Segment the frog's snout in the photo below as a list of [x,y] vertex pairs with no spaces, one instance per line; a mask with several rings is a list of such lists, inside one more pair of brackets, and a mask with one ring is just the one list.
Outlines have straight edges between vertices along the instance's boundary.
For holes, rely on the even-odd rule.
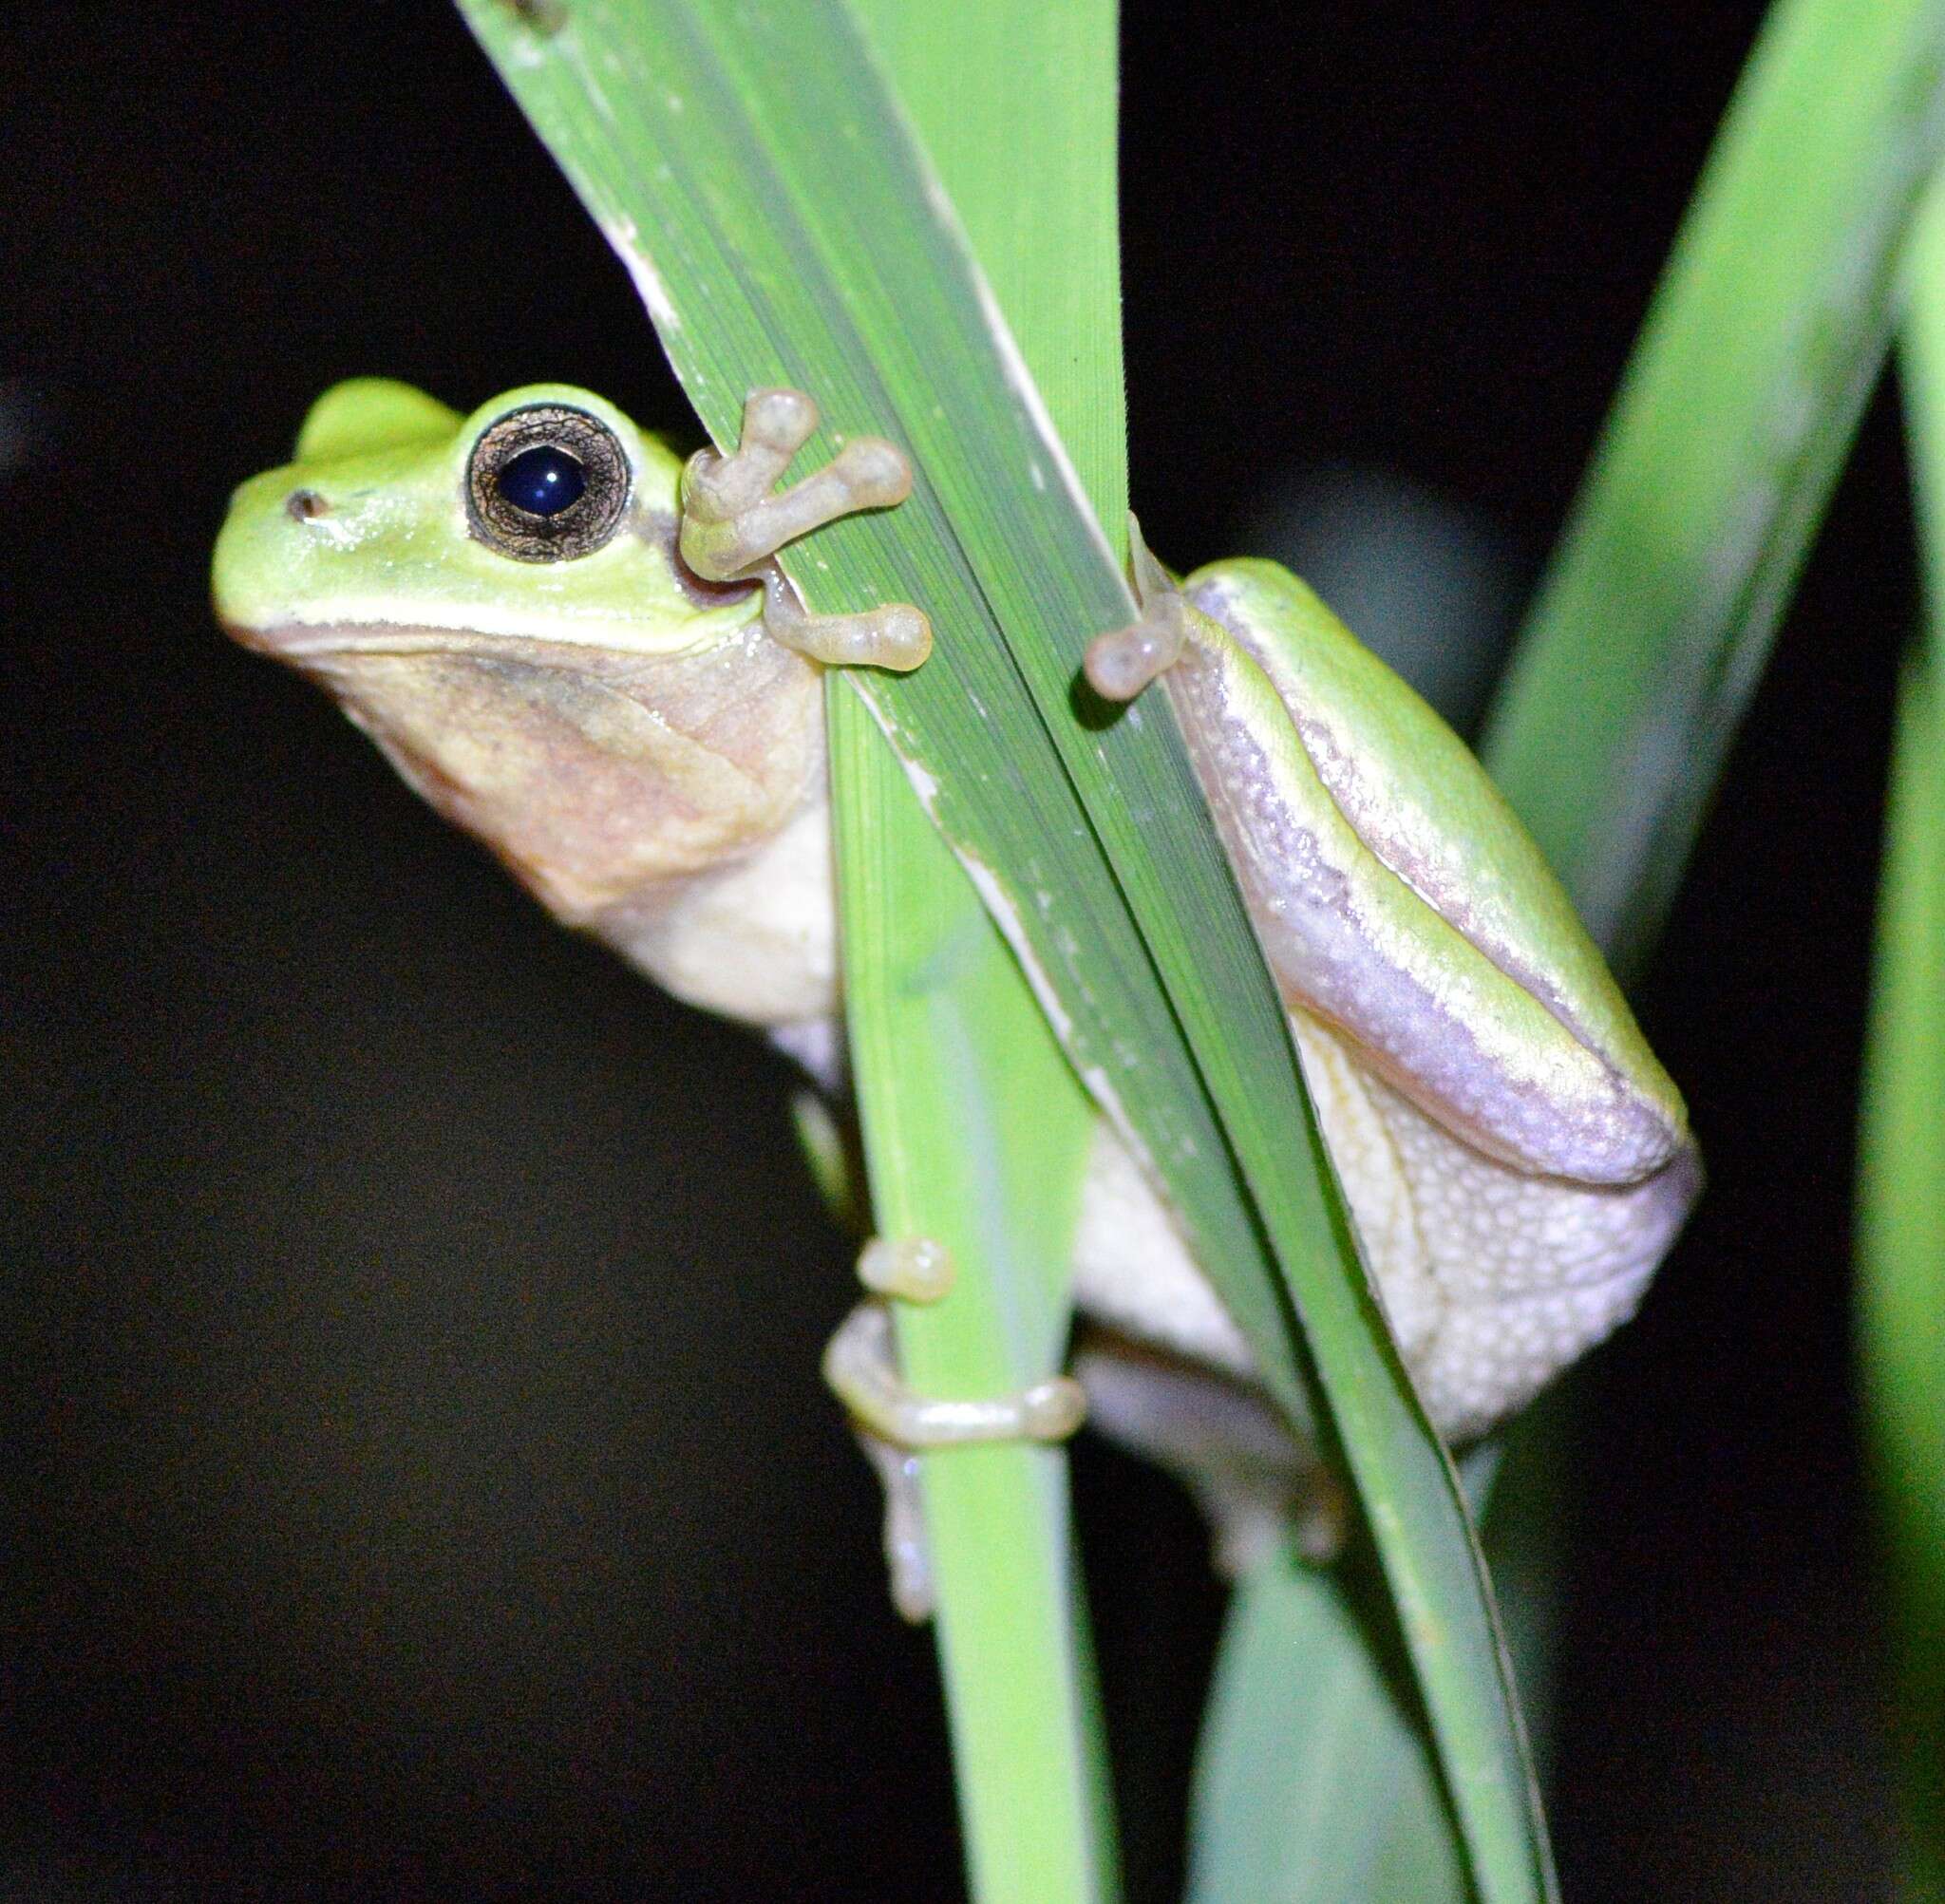
[[212,591],[217,618],[231,634],[242,640],[241,631],[265,626],[276,619],[290,594],[291,563],[299,547],[333,530],[337,507],[324,492],[299,480],[300,472],[287,469],[263,473],[239,486],[232,497],[213,555]]

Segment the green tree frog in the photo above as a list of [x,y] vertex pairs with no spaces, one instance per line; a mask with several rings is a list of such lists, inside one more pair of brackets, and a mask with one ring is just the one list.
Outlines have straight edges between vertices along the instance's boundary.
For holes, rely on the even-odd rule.
[[[841,1072],[821,670],[830,665],[919,666],[932,639],[922,614],[901,603],[811,618],[771,559],[784,543],[848,511],[895,505],[910,485],[901,453],[868,437],[782,495],[774,486],[817,423],[810,400],[788,390],[752,396],[739,451],[683,462],[601,398],[562,385],[519,388],[462,417],[406,386],[363,379],[327,392],[305,422],[293,462],[238,489],[215,557],[217,613],[234,636],[318,681],[435,808],[485,841],[558,918],[597,934],[681,999],[763,1027],[829,1085]],[[1395,1340],[1434,1423],[1455,1442],[1480,1436],[1629,1315],[1684,1218],[1701,1178],[1682,1103],[1541,858],[1463,745],[1291,575],[1262,560],[1219,561],[1175,582],[1136,542],[1133,574],[1143,619],[1089,650],[1088,679],[1112,699],[1162,680],[1285,1002],[1327,1141]],[[1075,1247],[1077,1304],[1122,1337],[1247,1385],[1252,1357],[1157,1193],[1104,1121],[1095,1142]],[[904,1393],[883,1367],[882,1330],[867,1314],[833,1346],[836,1386],[875,1435],[904,1445],[993,1434],[1060,1435],[1079,1418],[1067,1383],[954,1414]],[[879,1290],[923,1297],[941,1280],[924,1250],[878,1247],[861,1267]],[[1140,1441],[1127,1393],[1104,1380],[1105,1410]]]

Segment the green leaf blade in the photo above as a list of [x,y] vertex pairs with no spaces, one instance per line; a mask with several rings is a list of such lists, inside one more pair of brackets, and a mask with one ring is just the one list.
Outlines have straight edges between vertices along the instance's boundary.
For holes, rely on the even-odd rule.
[[1945,1627],[1945,201],[1935,185],[1917,227],[1908,260],[1910,304],[1900,353],[1926,605],[1925,639],[1904,665],[1896,721],[1860,1118],[1858,1200],[1858,1341],[1870,1455],[1893,1606],[1896,1726],[1904,1824],[1899,1894],[1913,1904],[1945,1897],[1945,1659],[1938,1643]]
[[[1300,1413],[1310,1397],[1288,1310],[1300,1307],[1322,1383],[1397,1601],[1482,1897],[1524,1900],[1553,1895],[1544,1833],[1482,1570],[1448,1462],[1419,1409],[1353,1257],[1294,1070],[1284,1019],[1171,723],[1143,707],[1100,729],[1073,720],[1074,679],[1086,641],[1134,612],[1110,553],[935,189],[878,88],[871,53],[841,6],[744,10],[664,1],[629,11],[584,0],[551,42],[537,43],[500,9],[468,0],[466,13],[606,230],[629,248],[677,367],[718,441],[732,439],[742,391],[773,381],[813,387],[837,427],[882,429],[913,451],[919,482],[895,520],[848,521],[823,533],[790,567],[815,608],[901,598],[921,601],[945,638],[916,677],[856,682],[1013,946],[1081,1075],[1154,1162],[1275,1392]],[[656,72],[609,69],[629,25],[657,39]],[[670,79],[693,58],[712,68],[708,85],[682,81],[669,107]],[[632,167],[586,150],[589,124],[596,146],[632,148]]]
[[[1069,1240],[1095,1117],[1013,961],[943,843],[912,801],[899,767],[845,680],[827,683],[852,1046],[880,1231],[959,1235],[961,1287],[941,1306],[898,1316],[900,1367],[921,1393],[972,1397],[1018,1389],[1059,1367],[1067,1329]],[[957,1451],[922,1461],[927,1527],[938,1586],[937,1626],[972,1894],[982,1900],[1109,1899],[1118,1892],[1111,1796],[1061,1450],[1006,1446]],[[990,263],[1029,361],[1069,372],[1048,394],[1064,425],[1100,419],[1080,463],[1095,498],[1125,496],[1125,449],[1119,393],[1119,263],[1111,248],[1081,256],[1087,218],[1113,228],[1115,51],[1112,9],[1099,1],[1048,13],[1008,3],[953,13],[914,33],[908,9],[880,4],[859,11],[934,151],[963,217],[1011,242]],[[1065,135],[1035,158],[1046,190],[1022,211],[1007,162],[1018,140]],[[996,43],[1024,55],[1024,71],[1006,98],[974,99]]]
[[[897,1307],[899,1360],[906,1379],[922,1394],[974,1398],[1016,1390],[1059,1367],[1067,1327],[1067,1245],[1094,1115],[1021,981],[1014,964],[943,842],[914,809],[901,769],[853,693],[836,679],[829,684],[833,751],[849,792],[837,810],[851,1041],[877,1227],[886,1236],[932,1235],[953,1249],[961,1275],[942,1304]],[[1103,1904],[1116,1895],[1114,1845],[1099,1716],[1069,1528],[1064,1450],[1007,1444],[949,1450],[923,1458],[921,1483],[972,1893],[987,1904]],[[1037,1107],[1030,1127],[1009,1112],[1022,1099]]]
[[1945,9],[1936,0],[1779,0],[1743,76],[1651,310],[1582,492],[1534,605],[1482,749],[1493,773],[1624,972],[1637,969],[1678,880],[1728,745],[1884,357],[1896,313],[1897,259],[1912,209],[1945,139]]

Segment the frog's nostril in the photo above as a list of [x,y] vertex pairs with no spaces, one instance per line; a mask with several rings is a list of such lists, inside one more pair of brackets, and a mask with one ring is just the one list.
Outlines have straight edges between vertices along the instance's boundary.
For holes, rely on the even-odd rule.
[[330,504],[322,495],[312,489],[300,488],[292,492],[285,504],[287,514],[294,520],[301,522],[313,519],[330,513]]

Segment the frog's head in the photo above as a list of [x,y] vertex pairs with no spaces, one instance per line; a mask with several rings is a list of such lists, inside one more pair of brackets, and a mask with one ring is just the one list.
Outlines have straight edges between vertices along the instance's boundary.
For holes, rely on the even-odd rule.
[[215,555],[214,588],[217,617],[243,643],[287,660],[437,645],[478,650],[501,639],[661,655],[695,649],[749,620],[761,604],[752,587],[704,582],[677,556],[679,459],[603,399],[568,386],[534,385],[503,394],[464,418],[416,388],[385,380],[361,378],[335,386],[315,403],[299,436],[293,463],[249,481],[236,491]]
[[662,877],[704,869],[771,830],[801,796],[815,746],[803,730],[818,707],[813,669],[763,638],[759,587],[704,582],[677,554],[679,458],[604,400],[573,386],[538,384],[505,393],[465,418],[406,385],[367,378],[337,386],[312,406],[292,462],[237,489],[215,554],[214,594],[218,619],[244,645],[293,665],[323,686],[442,813],[482,837],[560,914],[589,922]]

